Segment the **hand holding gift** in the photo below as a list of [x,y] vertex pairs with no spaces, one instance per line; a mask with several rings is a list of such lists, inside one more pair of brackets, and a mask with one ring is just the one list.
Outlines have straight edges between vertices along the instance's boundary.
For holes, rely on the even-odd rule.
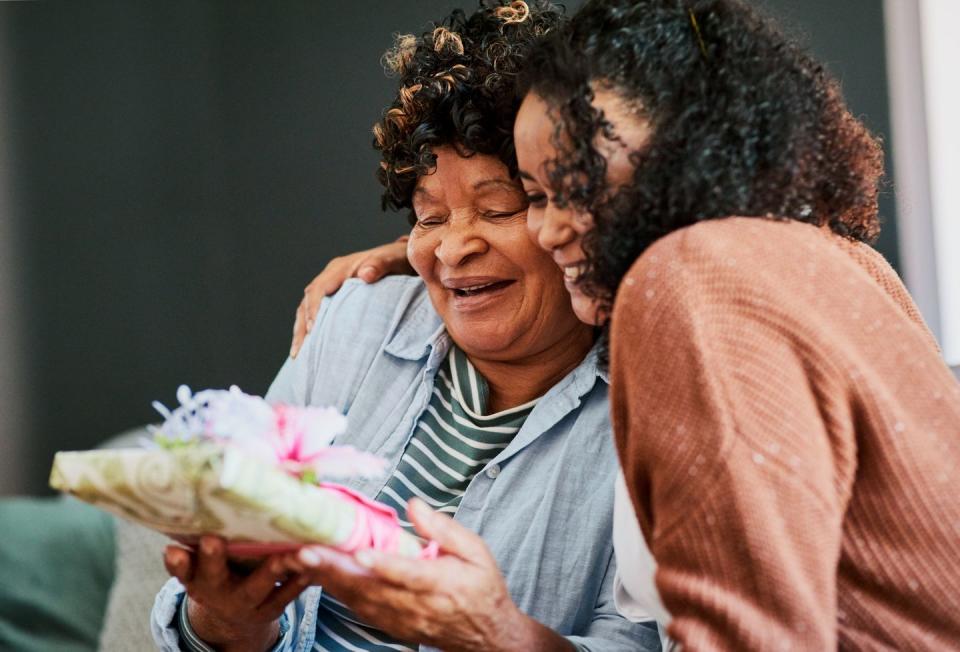
[[219,537],[203,536],[194,552],[173,545],[166,547],[164,562],[168,572],[184,586],[189,596],[186,606],[189,627],[180,625],[180,636],[194,636],[223,650],[238,649],[267,649],[276,641],[279,634],[279,620],[286,605],[310,584],[311,578],[302,574],[287,573],[280,563],[280,556],[270,556],[249,574],[236,573],[228,563],[226,542]]

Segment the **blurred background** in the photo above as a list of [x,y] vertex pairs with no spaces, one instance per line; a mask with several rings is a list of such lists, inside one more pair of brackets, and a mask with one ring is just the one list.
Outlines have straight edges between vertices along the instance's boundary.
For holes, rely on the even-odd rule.
[[[405,231],[405,216],[381,212],[370,128],[395,88],[378,61],[396,32],[417,32],[455,6],[474,7],[472,0],[355,0],[342,2],[0,2],[0,494],[43,494],[55,450],[90,448],[121,431],[156,419],[150,401],[172,402],[180,382],[197,389],[235,384],[252,393],[263,393],[288,352],[294,313],[303,288],[331,257],[393,239]],[[952,0],[756,0],[810,46],[841,81],[850,106],[886,144],[888,179],[880,205],[885,225],[878,249],[905,277],[952,365],[960,364],[960,271],[949,253],[960,248],[960,235],[948,215],[947,175],[957,179],[956,93],[946,81],[958,54],[946,29],[960,20]]]

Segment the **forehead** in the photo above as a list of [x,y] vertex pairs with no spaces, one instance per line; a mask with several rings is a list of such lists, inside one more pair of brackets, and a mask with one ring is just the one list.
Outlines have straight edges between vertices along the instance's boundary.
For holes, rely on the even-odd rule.
[[[532,160],[532,156],[556,155],[555,137],[557,125],[556,110],[545,100],[534,92],[529,92],[521,105],[515,125],[515,136],[518,158]],[[645,119],[639,106],[626,100],[614,89],[606,85],[594,84],[592,106],[601,112],[606,121],[610,123],[613,133],[628,150],[636,150],[643,146],[650,134],[649,124]]]
[[461,156],[452,146],[434,147],[436,157],[436,168],[434,172],[419,178],[414,193],[414,200],[466,192],[479,193],[511,191],[516,188],[516,182],[511,177],[505,164],[497,157],[478,153],[471,156]]
[[541,156],[552,153],[555,149],[553,137],[556,127],[556,118],[548,103],[536,93],[530,92],[525,97],[518,112],[515,124],[514,134],[518,158],[522,161],[534,156]]

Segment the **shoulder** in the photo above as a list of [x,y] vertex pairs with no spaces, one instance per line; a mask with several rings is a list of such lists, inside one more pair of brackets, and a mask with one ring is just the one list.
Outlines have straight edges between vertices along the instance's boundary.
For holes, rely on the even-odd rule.
[[425,286],[419,277],[391,276],[373,284],[354,279],[346,282],[336,294],[323,300],[316,319],[316,323],[306,339],[304,347],[306,362],[317,370],[348,366],[361,368],[372,363],[380,351],[388,351],[410,359],[419,359],[428,348],[428,344],[442,326],[442,321],[434,309]]
[[424,341],[439,327],[440,320],[432,305],[426,288],[420,277],[402,276],[390,276],[370,285],[356,278],[348,280],[335,295],[326,299],[321,307],[321,320],[327,332],[345,330],[348,335],[354,335],[361,331],[370,336],[379,335],[388,337],[402,327],[413,335],[422,334]]
[[[783,307],[802,303],[841,275],[845,276],[859,267],[845,246],[838,246],[838,237],[818,227],[797,221],[752,217],[729,217],[704,221],[676,231],[655,242],[634,263],[625,276],[617,295],[615,309],[629,319],[651,318],[651,300],[657,297],[660,310],[695,310],[705,317],[710,315],[705,306],[777,303]],[[787,295],[792,300],[783,303]]]
[[349,406],[371,367],[383,359],[385,352],[412,361],[421,359],[442,323],[434,309],[422,280],[415,277],[389,277],[374,284],[367,284],[358,280],[348,280],[335,295],[323,299],[316,317],[316,321],[296,359],[288,359],[266,394],[269,400],[300,405],[314,404],[323,405],[335,404],[345,410]]
[[738,276],[774,266],[786,267],[792,257],[791,252],[826,246],[829,239],[816,227],[794,221],[751,217],[729,217],[707,220],[673,232],[653,243],[635,262],[631,271],[645,270],[664,265],[673,269],[692,268],[708,268],[725,276]]
[[359,279],[352,278],[345,281],[338,292],[328,298],[333,308],[338,310],[360,308],[390,314],[400,305],[406,306],[425,300],[429,301],[425,285],[418,276],[387,276],[374,283],[367,283]]

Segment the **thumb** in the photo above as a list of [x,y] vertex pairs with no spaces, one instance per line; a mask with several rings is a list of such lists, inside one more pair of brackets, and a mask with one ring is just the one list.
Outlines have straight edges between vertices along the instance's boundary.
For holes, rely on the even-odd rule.
[[384,273],[377,261],[366,260],[362,265],[357,272],[357,276],[366,283],[373,283],[383,278]]
[[477,564],[486,565],[493,563],[493,558],[486,545],[480,537],[448,516],[432,510],[420,499],[414,498],[408,502],[407,514],[419,535],[430,540],[436,541],[443,552]]

